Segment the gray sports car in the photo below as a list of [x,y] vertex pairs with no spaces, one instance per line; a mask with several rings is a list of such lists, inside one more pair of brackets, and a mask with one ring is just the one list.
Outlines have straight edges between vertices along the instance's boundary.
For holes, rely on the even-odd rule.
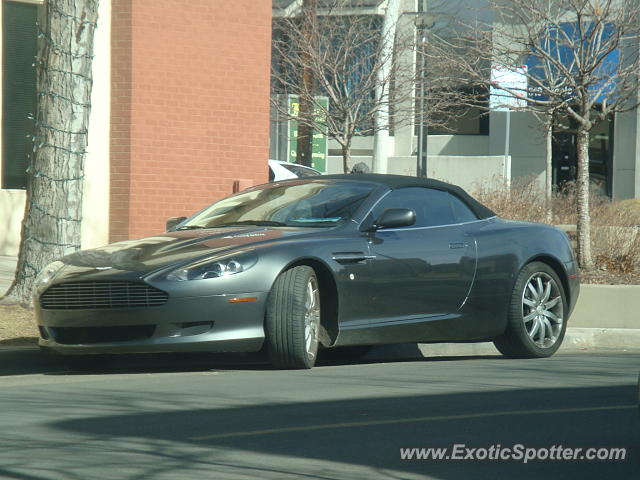
[[463,342],[492,340],[504,355],[516,357],[545,357],[553,354],[562,343],[568,319],[579,294],[578,269],[566,234],[552,226],[504,220],[456,186],[434,180],[389,175],[357,174],[326,176],[283,181],[254,187],[219,201],[188,218],[175,219],[166,233],[71,254],[43,269],[35,285],[35,302],[42,346],[62,354],[103,354],[149,352],[252,352],[264,349],[275,366],[286,368],[312,368],[320,348],[351,347],[404,342]]

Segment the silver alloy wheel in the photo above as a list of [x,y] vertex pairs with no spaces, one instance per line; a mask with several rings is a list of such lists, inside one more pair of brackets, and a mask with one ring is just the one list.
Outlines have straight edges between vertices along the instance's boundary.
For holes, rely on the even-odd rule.
[[320,324],[320,305],[319,290],[317,280],[313,275],[307,283],[305,301],[305,345],[307,354],[311,357],[315,357],[317,352],[319,328]]
[[536,272],[527,280],[522,296],[522,316],[526,331],[535,345],[541,348],[550,348],[556,343],[562,330],[563,322],[563,301],[561,291],[556,281],[548,274],[544,272]]

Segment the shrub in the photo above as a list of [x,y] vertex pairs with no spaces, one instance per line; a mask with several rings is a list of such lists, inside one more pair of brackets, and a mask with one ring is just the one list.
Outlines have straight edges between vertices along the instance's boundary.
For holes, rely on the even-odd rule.
[[[590,193],[591,233],[592,253],[597,268],[614,272],[629,273],[640,270],[640,201],[612,201],[594,188]],[[546,218],[545,197],[544,187],[535,178],[522,178],[514,181],[510,188],[495,186],[505,184],[501,182],[491,182],[491,186],[476,184],[472,190],[472,195],[503,218],[544,223]],[[568,183],[554,193],[552,201],[553,223],[557,225],[575,225],[577,220],[576,205],[576,184]]]

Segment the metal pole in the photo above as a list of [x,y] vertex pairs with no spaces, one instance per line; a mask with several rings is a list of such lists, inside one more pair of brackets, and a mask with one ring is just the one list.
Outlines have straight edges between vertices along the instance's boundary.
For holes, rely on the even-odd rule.
[[426,92],[425,91],[424,82],[426,82],[426,76],[425,72],[426,66],[426,60],[423,56],[423,71],[422,75],[423,79],[422,84],[423,82],[423,93],[422,102],[423,121],[421,127],[422,134],[421,163],[421,173],[423,177],[428,177],[427,164],[428,156],[428,121],[427,117],[424,112],[425,107],[426,103],[424,97]]
[[510,112],[511,112],[510,108],[507,108],[506,113],[505,139],[505,147],[504,152],[505,150],[504,159],[505,171],[505,175],[507,174],[506,170],[507,168],[509,156],[509,151],[510,129]]
[[375,111],[374,148],[372,162],[372,172],[377,173],[388,173],[388,152],[390,120],[389,98],[390,88],[387,81],[391,73],[391,59],[393,52],[398,20],[399,0],[389,0],[386,7],[381,35],[381,50],[380,54],[375,95],[381,107]]
[[424,106],[425,106],[424,97],[424,56],[421,51],[420,67],[421,71],[420,73],[419,104],[418,120],[419,122],[418,128],[416,168],[416,176],[423,176],[423,167],[426,168],[423,161],[423,154],[425,145],[424,138],[425,131],[423,127],[425,123]]
[[426,58],[425,54],[426,36],[429,21],[426,16],[427,14],[427,2],[424,0],[418,4],[420,35],[420,52],[421,56],[420,61],[420,84],[419,93],[420,97],[419,102],[419,113],[418,117],[419,121],[417,149],[417,157],[416,176],[427,177],[428,133],[428,119],[425,111],[426,103],[426,83],[427,79],[426,70]]
[[[314,133],[311,123],[314,113],[315,104],[313,98],[315,78],[314,77],[314,72],[311,67],[310,52],[302,50],[301,55],[303,60],[303,64],[301,76],[300,94],[298,97],[299,105],[297,139],[297,148],[296,163],[310,167],[313,167],[312,160],[313,138]],[[314,29],[316,28],[317,14],[317,0],[303,0],[302,16],[304,35],[304,40],[308,49],[312,49],[314,45]]]

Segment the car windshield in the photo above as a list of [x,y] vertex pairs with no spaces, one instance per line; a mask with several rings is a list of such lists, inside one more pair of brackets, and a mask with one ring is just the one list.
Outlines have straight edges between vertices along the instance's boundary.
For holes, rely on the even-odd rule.
[[335,182],[317,180],[315,181],[294,181],[260,186],[222,200],[200,212],[183,224],[178,230],[220,227],[238,225],[316,227],[332,227],[352,217],[362,203],[375,188],[374,184],[346,181]]

